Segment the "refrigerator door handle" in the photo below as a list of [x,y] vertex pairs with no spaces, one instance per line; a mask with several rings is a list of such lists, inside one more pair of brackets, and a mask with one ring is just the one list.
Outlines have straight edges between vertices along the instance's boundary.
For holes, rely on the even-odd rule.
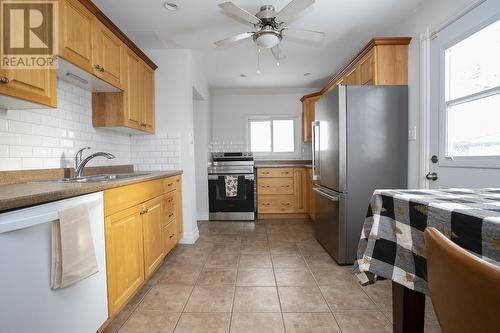
[[312,121],[312,146],[313,150],[312,155],[312,164],[313,178],[314,182],[319,180],[319,163],[320,131],[320,122],[318,121]]
[[339,201],[339,198],[335,196],[330,195],[323,191],[318,188],[314,187],[316,188],[313,188],[313,191],[326,198],[332,201]]

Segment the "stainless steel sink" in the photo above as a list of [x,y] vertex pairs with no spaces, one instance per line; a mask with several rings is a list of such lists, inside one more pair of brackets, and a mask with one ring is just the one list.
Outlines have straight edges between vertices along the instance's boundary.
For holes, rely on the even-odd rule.
[[41,181],[35,181],[31,183],[45,183],[49,182],[58,183],[100,183],[131,178],[145,176],[149,175],[151,173],[121,173],[117,174],[103,174],[87,176],[72,178],[65,178],[49,180]]

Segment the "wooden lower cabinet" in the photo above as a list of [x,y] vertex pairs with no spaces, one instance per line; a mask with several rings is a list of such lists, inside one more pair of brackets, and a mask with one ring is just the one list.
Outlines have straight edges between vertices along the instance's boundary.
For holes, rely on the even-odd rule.
[[307,168],[294,168],[294,185],[295,211],[298,213],[306,213],[308,209],[308,201],[307,175]]
[[145,276],[146,278],[150,277],[161,264],[164,257],[163,236],[162,238],[164,219],[162,205],[162,197],[158,197],[149,201],[144,204],[144,210],[142,210],[144,243],[144,256]]
[[257,171],[257,204],[259,213],[264,214],[307,213],[309,197],[306,192],[307,171],[306,168],[258,168]]
[[[149,181],[111,189],[104,192],[106,243],[109,319],[113,318],[127,303],[135,294],[143,284],[161,265],[165,256],[178,244],[179,230],[182,234],[182,208],[178,208],[182,202],[180,198],[182,183],[181,176],[173,176],[168,178]],[[168,183],[175,184],[174,189],[167,191]]]
[[106,244],[107,273],[108,295],[108,308],[110,316],[118,312],[128,301],[142,284],[145,278],[144,271],[143,230],[143,219],[141,213],[143,209],[142,205],[138,205],[105,218]]

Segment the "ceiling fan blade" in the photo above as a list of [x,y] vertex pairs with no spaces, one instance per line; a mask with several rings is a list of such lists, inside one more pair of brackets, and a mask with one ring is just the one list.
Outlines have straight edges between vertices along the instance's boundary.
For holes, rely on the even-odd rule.
[[312,42],[317,43],[322,43],[325,38],[325,33],[323,32],[306,30],[296,29],[289,29],[287,28],[283,30],[283,35],[286,37],[294,38]]
[[293,0],[285,6],[275,17],[276,21],[281,22],[288,22],[292,19],[299,13],[304,10],[315,2],[315,0]]
[[286,56],[284,55],[281,47],[280,44],[277,45],[271,48],[271,51],[274,58],[278,61],[286,59]]
[[231,16],[235,16],[245,21],[255,25],[256,24],[260,24],[261,20],[254,15],[230,2],[225,2],[218,5],[225,12]]
[[219,46],[219,47],[228,45],[245,39],[252,37],[254,33],[252,32],[247,32],[245,33],[240,34],[221,40],[220,40],[214,43],[215,45]]

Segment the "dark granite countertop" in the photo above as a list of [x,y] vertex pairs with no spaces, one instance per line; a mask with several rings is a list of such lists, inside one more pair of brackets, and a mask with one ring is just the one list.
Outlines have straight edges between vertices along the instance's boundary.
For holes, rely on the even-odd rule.
[[140,176],[126,179],[112,180],[101,183],[67,183],[45,182],[23,183],[4,185],[0,185],[0,212],[59,200],[74,197],[85,194],[102,191],[113,188],[151,180],[165,178],[182,174],[180,170],[173,171],[153,172]]

